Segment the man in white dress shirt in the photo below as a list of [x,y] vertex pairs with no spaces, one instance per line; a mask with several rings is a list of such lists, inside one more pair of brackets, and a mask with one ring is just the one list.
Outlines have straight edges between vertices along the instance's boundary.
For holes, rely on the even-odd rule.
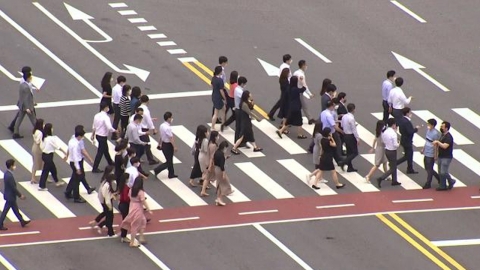
[[[118,125],[121,117],[120,112],[120,106],[119,108],[120,101],[122,94],[122,89],[126,82],[126,78],[121,75],[117,77],[117,84],[113,87],[112,92],[112,99],[114,114],[114,118],[112,126],[116,129],[118,130]],[[117,134],[115,133],[113,134],[112,135],[112,140],[116,140],[117,138]]]
[[73,193],[74,202],[79,203],[85,203],[85,200],[80,197],[79,190],[79,185],[85,177],[85,174],[83,166],[83,156],[81,147],[80,142],[83,138],[86,132],[83,130],[83,126],[76,126],[74,137],[71,138],[68,143],[68,151],[66,157],[69,163],[72,170],[72,174],[70,180],[64,193],[66,198],[68,199],[72,198],[72,191]]
[[384,80],[382,84],[382,95],[383,101],[382,99],[383,115],[383,119],[384,123],[386,123],[389,117],[390,113],[390,107],[388,101],[389,96],[390,92],[393,87],[395,79],[395,76],[396,72],[392,70],[391,70],[387,72],[387,79]]
[[109,109],[109,105],[105,103],[101,103],[100,107],[101,111],[95,115],[93,121],[92,130],[91,141],[97,140],[98,144],[97,154],[94,161],[92,173],[102,173],[103,171],[98,168],[102,157],[104,155],[109,165],[113,165],[114,164],[108,150],[108,145],[107,141],[108,139],[108,135],[110,132],[114,133],[118,132],[111,125],[110,118],[107,113]]
[[149,134],[155,135],[157,132],[153,123],[154,118],[151,117],[150,111],[148,107],[149,101],[149,97],[146,95],[142,95],[140,98],[141,105],[138,107],[143,109],[143,115],[142,113],[143,118],[141,124],[142,131],[146,133],[139,138],[146,143],[145,148],[145,153],[148,159],[149,165],[154,165],[160,163],[154,157],[151,150],[150,139]]
[[289,70],[289,74],[288,79],[290,79],[292,75],[290,66],[293,60],[290,54],[285,54],[283,57],[283,62],[280,66],[279,69],[279,76],[278,74],[279,78],[283,69],[288,68]]
[[356,122],[354,116],[355,108],[355,104],[351,103],[347,105],[348,113],[343,116],[341,121],[344,133],[344,138],[346,146],[347,152],[347,156],[344,163],[348,166],[347,172],[356,172],[357,170],[353,168],[352,161],[358,154],[358,146],[360,143],[360,139],[357,130]]
[[403,78],[399,77],[395,79],[395,83],[396,87],[390,90],[390,92],[388,98],[388,102],[391,108],[392,112],[392,114],[397,122],[403,118],[403,116],[402,109],[411,102],[412,98],[412,96],[411,96],[407,98],[401,88],[404,82]]
[[154,169],[155,176],[159,174],[163,170],[168,168],[168,178],[175,178],[178,176],[174,174],[173,157],[175,151],[176,153],[177,148],[174,136],[171,128],[171,124],[173,120],[173,116],[171,112],[166,112],[164,115],[165,122],[160,125],[160,138],[158,143],[159,145],[159,150],[163,150],[162,151],[165,157],[166,161],[165,163],[161,164]]
[[[309,124],[313,124],[315,121],[311,116],[309,112],[306,100],[309,99],[313,98],[314,95],[310,91],[305,79],[305,72],[307,69],[307,65],[305,60],[300,60],[298,63],[299,69],[294,72],[293,75],[299,78],[298,82],[298,88],[306,87],[306,91],[302,94],[300,95],[300,99],[302,107],[303,112],[308,121]],[[303,78],[302,81],[300,78]]]
[[397,151],[399,144],[397,135],[397,131],[396,120],[393,118],[389,118],[387,121],[388,128],[382,133],[382,140],[385,145],[385,154],[389,163],[389,170],[384,173],[381,177],[377,178],[377,183],[379,188],[381,188],[381,182],[391,175],[392,179],[392,186],[401,185],[401,183],[397,181]]

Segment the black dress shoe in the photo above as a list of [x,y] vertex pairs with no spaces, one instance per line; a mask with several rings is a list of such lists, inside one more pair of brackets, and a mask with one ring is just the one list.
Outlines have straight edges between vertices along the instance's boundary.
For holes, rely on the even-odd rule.
[[402,184],[399,182],[392,182],[391,186],[392,185],[393,186],[397,186]]
[[381,178],[377,178],[377,184],[378,188],[381,188],[381,184],[382,180]]
[[319,187],[314,185],[310,186],[314,189],[318,190],[321,188]]
[[349,168],[348,170],[347,168],[347,172],[357,172],[358,170],[353,168]]
[[439,187],[435,189],[438,191],[446,191],[449,189],[445,188]]
[[13,134],[12,138],[15,139],[20,139],[25,137],[21,135],[17,133],[18,134]]
[[87,194],[90,194],[97,189],[94,187],[90,187],[92,188],[89,188],[87,192],[89,193]]
[[315,124],[315,120],[314,119],[310,119],[308,122],[309,125],[313,124],[314,122]]
[[405,173],[410,174],[418,174],[418,171],[410,170],[409,170]]
[[8,230],[8,228],[3,226],[1,226],[0,229],[0,231],[4,231]]
[[271,121],[275,121],[275,118],[271,116],[269,116],[269,120]]
[[94,169],[93,168],[92,173],[102,173],[105,171],[98,169]]
[[425,185],[421,188],[424,189],[430,189],[431,187],[431,185]]
[[453,189],[454,186],[456,182],[456,180],[452,180],[454,181],[452,183],[448,185],[448,189],[450,190]]
[[24,227],[30,223],[32,221],[30,220],[26,221],[21,222],[21,226]]
[[177,175],[169,175],[168,177],[169,179],[176,178],[179,176]]
[[338,186],[336,186],[336,189],[340,189],[346,186],[344,185],[346,184],[342,184]]
[[77,198],[79,199],[74,199],[74,203],[86,203],[86,201],[82,198]]
[[67,200],[68,199],[72,199],[72,195],[66,192],[64,192],[64,194]]

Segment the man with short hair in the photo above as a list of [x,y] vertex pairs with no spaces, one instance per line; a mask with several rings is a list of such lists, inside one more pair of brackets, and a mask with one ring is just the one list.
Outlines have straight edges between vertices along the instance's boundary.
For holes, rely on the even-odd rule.
[[286,54],[282,56],[283,62],[280,66],[279,69],[279,75],[277,76],[280,76],[283,69],[287,68],[289,69],[289,73],[288,80],[289,78],[289,81],[292,76],[292,74],[290,66],[293,60],[291,55],[290,54]]
[[348,113],[343,116],[342,121],[342,125],[344,133],[344,138],[346,146],[347,152],[347,156],[344,162],[348,167],[347,172],[357,172],[357,169],[353,168],[352,161],[358,154],[358,146],[360,143],[360,139],[357,130],[356,122],[354,116],[355,108],[355,104],[351,103],[347,105]]
[[[146,143],[144,148],[147,159],[150,165],[154,165],[159,163],[154,157],[151,149],[149,133],[154,135],[158,133],[153,123],[154,118],[152,118],[148,105],[149,105],[149,97],[146,95],[142,95],[140,98],[141,105],[137,108],[143,108],[143,115],[142,113],[143,118],[141,122],[141,129],[145,134],[141,135],[140,139]],[[140,156],[137,157],[141,158]]]
[[31,73],[25,73],[22,78],[25,81],[20,84],[19,94],[19,98],[17,104],[19,110],[18,112],[18,116],[15,123],[13,134],[13,139],[19,139],[24,137],[19,134],[19,128],[26,114],[34,127],[36,120],[36,116],[34,108],[34,103],[33,99],[32,86],[31,82],[33,77]]
[[440,184],[440,179],[438,173],[434,169],[435,160],[437,159],[438,151],[437,147],[432,143],[435,141],[440,139],[441,133],[435,128],[437,121],[433,118],[427,120],[427,129],[425,139],[425,144],[421,152],[424,156],[424,167],[427,173],[427,182],[423,185],[423,189],[427,189],[431,188],[432,177],[435,177]]
[[99,169],[99,165],[103,155],[106,159],[109,165],[114,165],[113,161],[109,153],[107,139],[108,141],[108,135],[110,132],[117,133],[117,130],[113,128],[111,123],[110,118],[107,113],[109,110],[109,104],[101,102],[100,107],[100,112],[95,115],[93,121],[92,130],[91,141],[97,140],[98,146],[97,153],[93,165],[92,173],[101,173],[104,171]]
[[[25,82],[24,76],[28,74],[33,74],[32,69],[32,68],[28,66],[24,66],[21,71],[22,72],[22,76],[20,79],[19,85]],[[19,114],[18,110],[14,118],[11,122],[8,128],[13,134],[14,131],[14,127]],[[32,83],[30,84],[31,88],[32,96],[34,93],[32,92],[37,91],[41,91]],[[35,100],[34,102],[34,106],[36,106]],[[32,75],[32,79],[33,81],[33,77]]]
[[313,93],[310,91],[308,86],[306,82],[305,73],[307,69],[307,65],[305,60],[300,60],[298,63],[299,69],[294,72],[292,76],[296,76],[299,80],[298,81],[298,88],[300,88],[305,87],[306,89],[300,96],[301,106],[302,104],[302,109],[304,114],[307,118],[310,125],[314,123],[316,121],[311,116],[308,109],[308,105],[306,101],[306,99],[310,99],[314,97]]
[[401,88],[404,82],[403,78],[399,77],[395,79],[395,85],[396,87],[391,89],[388,98],[388,102],[391,109],[392,114],[397,121],[401,120],[403,117],[402,110],[406,105],[410,104],[411,101],[413,97],[411,96],[407,98]]
[[141,128],[141,124],[143,117],[142,115],[138,114],[137,113],[134,117],[134,121],[128,124],[126,132],[125,137],[129,142],[131,147],[135,149],[136,153],[136,157],[141,158],[145,151],[145,147],[147,143],[142,140],[141,141],[141,136],[146,135],[148,136],[146,132],[143,132]]
[[72,191],[73,193],[73,198],[75,203],[85,203],[86,201],[80,197],[79,190],[79,186],[80,182],[83,182],[85,178],[85,174],[83,166],[83,158],[82,151],[80,143],[83,139],[85,132],[83,129],[83,126],[76,126],[74,137],[71,138],[68,143],[68,150],[65,159],[68,159],[72,172],[70,180],[64,193],[66,198],[68,199],[72,198]]
[[335,96],[335,95],[337,88],[334,84],[329,84],[326,89],[325,93],[321,96],[321,110],[323,111],[327,109],[327,105],[328,101],[331,101]]
[[[120,106],[119,108],[120,101],[122,94],[122,89],[123,87],[126,83],[126,78],[121,75],[117,77],[117,83],[112,89],[112,99],[114,114],[114,118],[112,126],[119,131],[118,126],[119,122],[121,118],[120,111]],[[118,137],[116,133],[112,134],[112,140],[116,140]]]
[[[453,148],[454,140],[452,136],[449,131],[451,126],[450,122],[444,121],[441,125],[440,130],[442,133],[441,139],[433,141],[433,144],[438,147],[438,172],[440,179],[440,186],[435,190],[442,191],[449,190],[453,188],[457,180],[453,180],[449,173],[449,167],[451,162],[453,158]],[[446,183],[448,179],[448,188]]]
[[13,175],[13,172],[16,168],[15,164],[15,160],[9,158],[6,163],[7,170],[4,175],[4,194],[5,204],[2,212],[0,216],[0,231],[9,230],[4,225],[5,220],[8,212],[9,212],[11,208],[15,215],[20,222],[21,226],[24,227],[31,222],[29,221],[31,220],[25,221],[19,210],[16,199],[18,196],[22,201],[26,197],[22,194],[20,192],[17,188],[16,182]]
[[389,117],[390,113],[390,108],[388,100],[390,92],[393,87],[395,79],[395,74],[397,73],[393,70],[389,70],[386,75],[387,79],[383,81],[382,86],[382,94],[383,102],[382,100],[383,114],[383,122],[384,120],[385,124]]
[[397,150],[399,146],[398,138],[396,130],[397,130],[396,122],[394,118],[389,118],[387,121],[387,129],[381,134],[382,140],[385,145],[385,154],[387,159],[389,163],[389,170],[384,173],[381,177],[377,178],[377,182],[378,188],[381,188],[381,182],[391,175],[392,179],[392,186],[402,185],[397,179]]
[[407,169],[406,174],[418,174],[418,172],[413,169],[413,137],[420,127],[420,126],[413,127],[413,125],[411,122],[411,117],[412,115],[410,107],[404,107],[402,110],[403,117],[397,120],[397,125],[399,129],[401,135],[400,144],[404,149],[404,153],[403,157],[397,160],[397,166],[406,161],[407,161]]
[[324,130],[326,127],[330,128],[332,136],[337,146],[334,152],[334,158],[338,166],[340,166],[343,170],[344,165],[345,165],[344,161],[341,157],[340,148],[340,138],[339,133],[343,133],[343,131],[341,130],[336,122],[334,115],[335,106],[333,101],[328,101],[327,104],[327,109],[321,112],[320,117],[319,117],[323,125]]
[[154,169],[155,176],[159,174],[163,170],[168,168],[168,178],[175,178],[178,176],[174,174],[173,157],[175,151],[176,153],[177,148],[171,127],[171,124],[173,120],[173,114],[168,111],[164,115],[164,123],[161,124],[159,129],[160,133],[158,144],[158,149],[162,151],[165,157],[166,161],[165,163],[161,164]]

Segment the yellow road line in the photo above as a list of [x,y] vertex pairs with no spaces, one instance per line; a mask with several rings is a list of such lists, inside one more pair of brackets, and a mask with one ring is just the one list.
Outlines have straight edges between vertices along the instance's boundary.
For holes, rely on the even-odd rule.
[[[182,63],[205,82],[209,85],[211,85],[211,81],[203,74],[197,69],[188,62],[186,62]],[[195,61],[194,64],[196,65],[206,73],[212,76],[213,76],[213,71],[199,61]],[[254,109],[256,111],[265,118],[269,118],[267,113],[261,108],[257,105],[256,106],[255,104]],[[225,82],[225,86],[228,90],[229,88],[229,84]]]
[[441,268],[446,270],[450,268],[432,254],[407,234],[389,220],[383,215],[381,214],[377,214],[376,216],[389,227],[403,238],[409,243],[416,248],[423,254]]
[[466,269],[451,257],[439,248],[431,243],[431,241],[430,241],[419,232],[407,223],[404,220],[394,213],[393,213],[389,215],[394,219],[406,229],[414,235],[423,242],[429,247],[436,252],[447,261],[458,269],[460,270],[464,270]]

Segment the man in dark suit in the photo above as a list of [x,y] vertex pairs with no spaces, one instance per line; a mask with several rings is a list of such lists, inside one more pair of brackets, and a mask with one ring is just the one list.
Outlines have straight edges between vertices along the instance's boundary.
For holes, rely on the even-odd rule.
[[[20,83],[21,85],[24,81],[24,75],[29,74],[27,73],[32,73],[32,71],[31,67],[27,66],[24,66],[22,69],[22,78],[20,79]],[[17,112],[14,118],[11,122],[8,128],[13,134],[14,131],[14,127],[17,119],[19,115],[19,113]],[[39,91],[33,84],[32,86],[32,90]]]
[[28,73],[23,75],[24,82],[20,84],[19,99],[17,105],[19,109],[18,116],[15,124],[13,137],[14,139],[23,138],[19,133],[19,127],[23,120],[26,114],[34,127],[36,120],[33,97],[31,81],[32,81],[32,73]]
[[413,138],[414,134],[418,131],[419,126],[414,127],[411,121],[411,110],[409,107],[405,107],[402,109],[403,117],[399,118],[398,122],[399,130],[401,134],[400,144],[404,149],[404,156],[397,160],[397,166],[403,162],[407,161],[407,169],[406,174],[417,174],[418,172],[413,170]]
[[25,221],[19,211],[16,199],[18,197],[23,200],[25,199],[25,196],[18,191],[16,183],[13,174],[13,172],[16,168],[15,164],[15,160],[9,158],[6,163],[7,170],[4,175],[4,194],[5,204],[4,208],[0,217],[0,231],[8,230],[4,225],[4,221],[9,210],[12,209],[15,215],[18,219],[22,227],[24,227],[31,222],[29,221]]
[[[341,126],[342,118],[342,117],[348,113],[348,111],[345,105],[346,101],[346,93],[342,92],[340,92],[333,100],[336,105],[337,114],[340,128],[343,129],[342,124]],[[343,145],[345,144],[344,134],[340,134],[341,148],[342,149],[343,149]],[[346,156],[346,152],[342,150],[342,152],[341,150],[342,155]]]
[[335,96],[335,93],[337,89],[335,85],[333,84],[329,84],[326,89],[325,93],[321,96],[321,111],[324,111],[328,107],[327,105],[328,101],[332,100]]

